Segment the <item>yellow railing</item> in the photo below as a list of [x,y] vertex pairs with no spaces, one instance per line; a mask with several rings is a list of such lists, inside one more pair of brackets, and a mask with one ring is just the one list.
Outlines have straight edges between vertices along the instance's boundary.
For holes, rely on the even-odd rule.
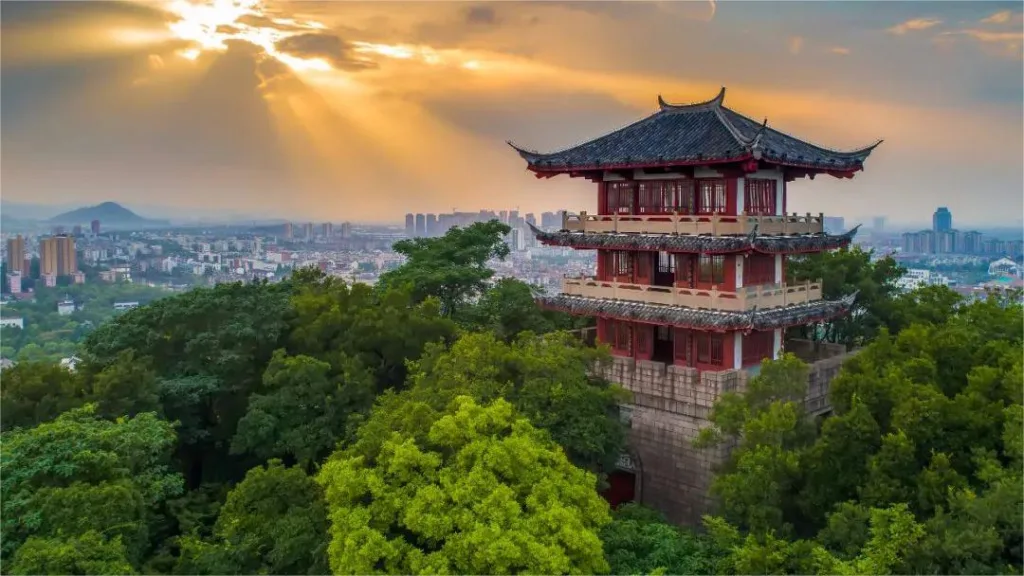
[[602,281],[591,278],[565,278],[563,282],[563,293],[568,295],[636,301],[648,303],[728,311],[747,311],[754,308],[763,309],[777,308],[822,299],[821,281],[794,285],[779,284],[743,287],[733,291],[722,291],[715,288],[705,289],[659,286]]
[[578,215],[563,214],[562,228],[569,231],[591,233],[640,233],[693,235],[708,234],[716,236],[749,234],[756,226],[760,235],[786,235],[822,233],[824,216],[819,214],[765,216],[683,215],[679,214],[657,215],[595,215],[582,212]]

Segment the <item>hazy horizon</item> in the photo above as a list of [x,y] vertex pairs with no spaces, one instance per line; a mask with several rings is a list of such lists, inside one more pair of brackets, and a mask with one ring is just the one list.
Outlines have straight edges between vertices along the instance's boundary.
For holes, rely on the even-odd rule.
[[1022,17],[1019,3],[961,2],[814,3],[722,2],[517,2],[383,3],[220,0],[205,7],[185,2],[2,2],[0,126],[5,163],[0,176],[5,201],[82,206],[108,201],[182,209],[285,219],[396,223],[408,212],[520,208],[520,212],[595,210],[594,184],[576,179],[535,180],[505,141],[544,151],[563,148],[618,128],[656,111],[658,94],[675,103],[708,99],[726,85],[726,106],[825,147],[847,149],[885,138],[853,181],[823,177],[791,183],[789,210],[845,217],[849,225],[885,214],[895,227],[928,223],[936,206],[948,206],[958,227],[1019,226],[1024,211]]

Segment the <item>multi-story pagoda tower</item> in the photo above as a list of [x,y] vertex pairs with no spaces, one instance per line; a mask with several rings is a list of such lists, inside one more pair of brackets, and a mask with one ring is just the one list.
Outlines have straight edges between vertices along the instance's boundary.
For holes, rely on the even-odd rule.
[[[560,152],[541,154],[514,147],[539,179],[565,174],[598,183],[598,214],[563,215],[562,231],[548,233],[533,229],[540,243],[597,251],[596,277],[565,279],[562,294],[540,298],[541,305],[579,315],[597,316],[597,338],[610,346],[616,359],[615,373],[608,376],[634,392],[634,420],[647,412],[650,431],[633,425],[633,459],[643,460],[634,491],[624,487],[618,499],[640,496],[683,522],[702,512],[710,464],[689,445],[719,394],[742,384],[763,359],[781,355],[786,327],[825,321],[848,312],[853,300],[824,301],[819,283],[786,284],[786,259],[788,255],[813,253],[849,245],[857,228],[841,235],[824,234],[822,214],[786,215],[788,181],[822,174],[851,179],[878,144],[848,152],[825,149],[782,133],[724,106],[725,88],[715,98],[698,104],[670,105],[659,97],[659,110],[634,124]],[[688,473],[703,475],[681,489],[687,497],[673,497],[670,478]]]

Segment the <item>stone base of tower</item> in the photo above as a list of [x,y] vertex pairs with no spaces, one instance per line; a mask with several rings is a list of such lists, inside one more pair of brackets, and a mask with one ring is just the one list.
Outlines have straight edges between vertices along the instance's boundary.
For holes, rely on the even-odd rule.
[[[628,416],[630,453],[640,462],[638,484],[641,503],[661,511],[671,522],[688,525],[699,525],[702,515],[713,512],[715,505],[708,491],[716,467],[727,457],[730,447],[724,446],[711,449],[696,449],[693,444],[701,429],[710,425],[708,418],[715,402],[723,393],[744,390],[751,373],[746,370],[730,370],[718,372],[699,371],[694,368],[616,356],[602,371],[602,377],[621,385],[633,394],[633,403],[623,409]],[[810,414],[828,413],[828,385],[848,355],[842,346],[820,344],[809,346],[787,343],[787,350],[795,353],[811,366],[806,404]]]

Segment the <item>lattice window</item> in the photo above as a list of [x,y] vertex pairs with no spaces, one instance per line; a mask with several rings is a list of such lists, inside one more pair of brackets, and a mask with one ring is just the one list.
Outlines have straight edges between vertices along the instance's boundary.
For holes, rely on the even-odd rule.
[[616,277],[627,276],[632,277],[634,264],[634,260],[631,253],[627,251],[617,251],[613,253],[614,255],[614,265],[612,269]]
[[725,260],[725,255],[713,255],[701,254],[699,259],[698,272],[698,283],[705,284],[720,285],[724,283],[725,273],[725,268],[724,264]]
[[743,284],[746,286],[751,286],[775,284],[775,257],[771,255],[761,254],[752,254],[746,260],[743,272]]
[[612,325],[614,348],[632,354],[633,328],[629,323],[623,322],[614,322]]
[[676,182],[678,203],[677,204],[677,209],[680,214],[694,214],[697,212],[696,207],[696,193],[695,182],[692,180],[680,180]]
[[613,214],[633,214],[634,200],[635,182],[629,181],[623,182],[606,182],[607,205],[609,212]]
[[674,203],[670,197],[667,202],[663,195],[663,183],[660,181],[643,181],[638,184],[639,190],[639,200],[638,213],[645,214],[658,214],[663,213],[670,209],[665,206],[670,206]]
[[722,366],[724,361],[724,336],[720,334],[699,333],[696,337],[696,351],[697,361],[702,364],[717,366]]
[[674,254],[665,252],[659,252],[658,255],[657,272],[660,274],[675,274],[675,261],[676,259]]
[[727,194],[726,183],[724,179],[709,179],[700,181],[700,192],[698,202],[698,213],[703,214],[724,214],[727,210]]
[[691,353],[690,348],[692,344],[692,333],[688,330],[676,328],[674,338],[674,358],[676,363],[686,365]]
[[772,215],[776,214],[776,185],[777,183],[775,179],[747,179],[745,182],[745,198],[744,209],[747,214],[754,215]]
[[743,366],[747,366],[759,364],[765,358],[772,358],[774,354],[774,331],[756,331],[748,334],[743,337]]
[[650,349],[651,343],[650,339],[652,330],[650,326],[639,326],[636,328],[637,336],[637,350],[639,354],[647,354],[651,351]]

